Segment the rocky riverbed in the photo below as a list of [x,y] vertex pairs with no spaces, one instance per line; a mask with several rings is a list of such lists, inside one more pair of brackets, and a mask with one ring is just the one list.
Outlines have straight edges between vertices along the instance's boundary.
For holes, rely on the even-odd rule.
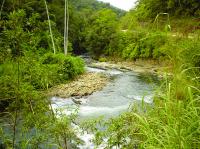
[[[89,67],[86,67],[87,71],[86,73],[80,76],[74,80],[68,83],[59,85],[60,86],[53,87],[49,92],[49,96],[59,97],[63,98],[76,97],[81,98],[81,97],[90,95],[95,92],[101,90],[106,86],[110,79],[110,77],[104,73],[103,72],[107,70],[112,70],[112,74],[116,72],[113,70],[118,70],[122,72],[132,71],[138,73],[147,73],[156,75],[161,78],[163,77],[165,73],[169,75],[171,75],[168,70],[169,70],[169,67],[167,67],[147,62],[141,61],[143,62],[94,62],[89,64]],[[96,73],[91,71],[94,69],[97,68]]]
[[154,63],[156,62],[144,61],[131,62],[127,61],[117,62],[109,61],[111,62],[103,62],[93,63],[89,66],[93,67],[105,69],[116,69],[122,71],[133,71],[139,73],[149,73],[154,74],[161,78],[166,74],[169,75],[173,75],[170,72],[171,67],[169,66],[158,64]]
[[[109,67],[104,67],[103,63],[95,62],[97,63],[89,63],[86,67],[86,73],[76,80],[70,83],[65,85],[61,85],[60,87],[56,87],[54,91],[54,95],[51,99],[52,107],[54,111],[60,111],[64,114],[69,115],[78,112],[77,116],[75,129],[77,130],[77,134],[85,143],[77,147],[84,149],[93,149],[96,147],[92,141],[94,138],[94,134],[83,131],[79,126],[80,122],[82,122],[101,117],[105,119],[111,118],[119,115],[124,112],[128,111],[133,105],[139,108],[141,103],[145,102],[151,105],[153,101],[154,88],[156,85],[154,81],[147,82],[143,79],[142,74],[129,70],[125,68],[120,68],[121,70],[116,66],[109,64],[104,65],[110,65]],[[70,98],[61,98],[55,95],[68,97]],[[103,146],[97,148],[105,148]],[[147,76],[151,78],[153,76]],[[89,96],[83,96],[87,94]],[[76,96],[74,97],[69,97],[70,96]],[[94,67],[90,66],[93,65]]]
[[66,84],[62,84],[58,86],[54,87],[51,90],[50,88],[49,96],[55,96],[63,98],[66,98],[76,96],[80,97],[85,96],[92,94],[92,93],[102,89],[107,83],[109,81],[109,77],[103,74],[88,72],[86,72],[86,73],[80,76],[74,80]]

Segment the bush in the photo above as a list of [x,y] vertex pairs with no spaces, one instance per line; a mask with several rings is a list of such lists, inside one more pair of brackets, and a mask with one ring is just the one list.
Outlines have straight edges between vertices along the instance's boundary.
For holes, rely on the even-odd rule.
[[130,57],[130,54],[132,50],[134,45],[132,44],[130,44],[130,45],[126,47],[127,48],[123,50],[122,54],[122,58],[127,59]]
[[64,59],[65,59],[65,55],[61,54],[58,54],[48,53],[44,55],[41,59],[41,63],[44,64],[59,64],[63,63]]
[[63,68],[63,72],[67,80],[68,79],[72,79],[76,77],[78,75],[83,73],[84,71],[84,63],[82,59],[77,57],[73,57],[69,56],[71,57],[66,57],[64,61]]
[[63,55],[65,54],[55,54],[49,53],[45,55],[41,59],[42,64],[45,64],[46,66],[53,65],[58,65],[57,68],[58,69],[57,72],[61,80],[67,80],[75,78],[78,75],[84,72],[84,63],[82,59],[78,57],[68,56]]
[[125,59],[131,59],[135,60],[138,58],[150,58],[159,59],[157,58],[162,57],[165,55],[162,50],[164,49],[162,47],[168,42],[168,38],[169,38],[165,32],[155,32],[151,31],[151,32],[145,30],[135,31],[130,31],[126,30],[128,31],[122,32],[123,31],[116,33],[115,37],[112,41],[109,46],[110,46],[107,52],[110,55],[119,56]]
[[130,55],[130,58],[134,60],[137,60],[135,59],[139,58],[140,52],[139,45],[136,45]]
[[[65,56],[62,54],[56,54],[58,55],[50,54],[48,53],[41,58],[41,60],[38,60],[35,58],[28,56],[20,58],[20,60],[17,60],[19,64],[19,78],[20,82],[27,82],[31,84],[35,89],[46,89],[64,81],[66,81],[74,78],[78,75],[84,72],[84,62],[80,58],[69,56]],[[18,75],[18,66],[16,62],[17,61],[10,61],[0,65],[0,74],[1,82],[0,80],[1,90],[1,95],[7,98],[6,95],[7,96],[11,97],[6,93],[8,90],[10,95],[14,95],[12,93],[17,83]],[[3,95],[6,94],[5,96]]]

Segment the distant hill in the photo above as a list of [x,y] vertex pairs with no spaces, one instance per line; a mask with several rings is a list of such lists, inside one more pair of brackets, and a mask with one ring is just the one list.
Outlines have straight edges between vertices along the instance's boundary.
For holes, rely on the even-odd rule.
[[76,10],[81,11],[85,9],[89,9],[92,10],[97,11],[101,9],[107,8],[113,10],[119,17],[125,15],[126,11],[120,9],[113,6],[108,3],[101,2],[96,0],[70,0],[70,2],[74,7]]

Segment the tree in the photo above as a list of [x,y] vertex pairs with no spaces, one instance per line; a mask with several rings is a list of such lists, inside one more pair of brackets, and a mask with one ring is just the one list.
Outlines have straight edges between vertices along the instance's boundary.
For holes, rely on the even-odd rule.
[[88,26],[89,25],[86,30],[85,37],[86,35],[86,47],[89,51],[92,54],[96,57],[98,57],[103,54],[105,54],[107,49],[108,49],[110,41],[111,41],[116,30],[116,24],[117,18],[116,13],[109,9],[104,9],[97,12],[93,15],[90,17]]
[[67,55],[68,49],[68,38],[69,24],[69,8],[68,4],[69,6],[68,0],[65,0],[65,17],[64,21],[65,19],[64,26],[64,51],[65,55]]
[[139,0],[136,8],[136,12],[139,19],[154,18],[160,13],[169,13],[171,17],[172,16],[194,16],[199,17],[200,15],[200,10],[199,12],[200,5],[199,0]]

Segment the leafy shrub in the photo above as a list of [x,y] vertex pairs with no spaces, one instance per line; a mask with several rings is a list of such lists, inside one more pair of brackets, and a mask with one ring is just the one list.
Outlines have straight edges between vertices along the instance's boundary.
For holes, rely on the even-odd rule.
[[11,97],[15,97],[16,86],[18,77],[17,74],[17,67],[15,66],[18,66],[14,63],[6,61],[5,63],[0,65],[0,89],[1,87],[0,92],[0,99],[6,99]]
[[142,48],[141,51],[140,57],[143,58],[151,58],[151,49],[149,48]]
[[162,47],[168,42],[168,38],[169,38],[165,32],[158,32],[160,31],[155,32],[150,30],[146,31],[145,29],[140,29],[139,31],[127,30],[123,30],[119,32],[117,32],[113,39],[112,39],[110,43],[109,48],[106,52],[108,52],[106,54],[113,56],[117,56],[121,57],[125,59],[131,59],[135,60],[138,58],[150,58],[159,59],[157,58],[162,57],[165,55],[162,50],[163,50]]
[[[29,56],[23,57],[19,60],[17,60],[19,64],[19,68],[20,72],[19,77],[20,81],[24,82],[28,82],[36,89],[46,89],[64,81],[75,78],[78,75],[84,72],[84,62],[80,58],[69,56],[65,56],[62,54],[56,54],[58,55],[50,54],[48,53],[42,57],[40,61],[33,57],[31,59]],[[0,76],[1,80],[0,82],[2,90],[1,91],[1,95],[4,95],[4,92],[3,87],[5,90],[5,98],[8,94],[6,92],[10,91],[9,95],[13,95],[13,93],[11,93],[15,87],[17,82],[18,74],[17,72],[18,68],[18,64],[15,61],[11,62],[5,62],[4,64],[0,65]]]
[[143,45],[139,48],[141,48],[141,56],[139,57],[146,58],[160,58],[158,57],[163,56],[163,54],[161,50],[162,46],[164,46],[167,41],[168,41],[167,39],[167,35],[159,32],[155,32],[157,33],[150,33],[146,38],[142,39],[140,45]]
[[83,73],[84,71],[84,63],[82,59],[81,58],[69,56],[70,57],[66,57],[64,61],[63,68],[64,76],[65,74],[67,79],[72,79],[76,77],[78,75]]
[[127,59],[130,57],[130,54],[132,50],[134,45],[133,44],[129,44],[131,45],[127,46],[125,50],[123,50],[122,54],[122,58]]
[[48,53],[44,55],[41,59],[41,63],[44,64],[62,64],[65,58],[65,55],[61,54],[58,54]]
[[59,79],[67,80],[75,78],[78,75],[84,72],[84,63],[82,59],[77,57],[67,56],[66,56],[63,54],[55,54],[49,53],[45,55],[43,55],[45,56],[41,59],[42,63],[47,65],[47,66],[51,64],[58,65],[57,68],[58,69],[57,72],[60,77],[62,77]]
[[114,55],[119,56],[121,55],[123,50],[126,48],[127,43],[128,39],[127,41],[127,37],[126,33],[120,32],[116,32],[118,33],[114,34],[113,38],[110,42],[109,47],[106,51],[106,54],[112,56],[116,56]]

